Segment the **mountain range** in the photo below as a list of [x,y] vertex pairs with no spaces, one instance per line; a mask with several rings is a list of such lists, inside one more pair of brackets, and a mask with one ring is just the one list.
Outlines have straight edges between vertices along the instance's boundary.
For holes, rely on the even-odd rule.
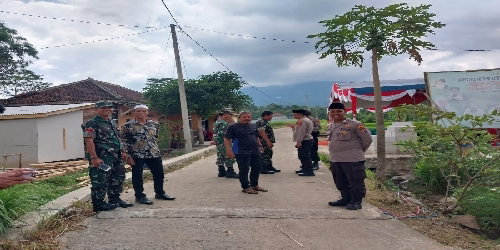
[[255,87],[259,90],[249,87],[242,88],[242,92],[248,95],[253,99],[254,105],[259,106],[265,106],[273,103],[287,106],[294,105],[307,106],[308,104],[306,97],[308,94],[309,104],[311,107],[318,106],[327,106],[329,101],[332,84],[336,81],[314,81],[310,82],[306,82],[289,85],[281,85],[261,87]]

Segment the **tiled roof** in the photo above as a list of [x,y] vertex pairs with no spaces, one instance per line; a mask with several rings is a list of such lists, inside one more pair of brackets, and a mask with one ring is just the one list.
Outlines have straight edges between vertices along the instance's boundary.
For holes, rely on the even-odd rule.
[[141,93],[121,86],[88,78],[84,80],[72,83],[60,85],[45,89],[41,91],[25,93],[3,100],[2,103],[7,106],[16,105],[30,105],[54,103],[71,103],[94,102],[102,100],[116,101],[133,102],[144,103],[145,101]]
[[0,117],[11,116],[27,115],[40,114],[48,114],[54,112],[70,109],[84,107],[93,105],[93,103],[82,103],[78,104],[55,105],[46,105],[30,106],[6,107],[6,109],[4,113],[0,115]]

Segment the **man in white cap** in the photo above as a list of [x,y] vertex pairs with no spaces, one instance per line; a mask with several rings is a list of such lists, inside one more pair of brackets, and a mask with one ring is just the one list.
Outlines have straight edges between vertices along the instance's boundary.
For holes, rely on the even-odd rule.
[[143,167],[146,163],[153,176],[155,196],[156,199],[167,200],[174,200],[175,198],[166,194],[163,188],[164,178],[164,173],[160,151],[157,143],[158,139],[159,125],[156,121],[148,120],[148,107],[145,105],[135,105],[133,112],[135,119],[128,122],[122,126],[122,140],[125,146],[125,150],[132,157],[126,162],[132,166],[132,179],[133,187],[135,192],[136,202],[148,205],[153,205],[152,201],[148,199],[144,193],[143,182]]

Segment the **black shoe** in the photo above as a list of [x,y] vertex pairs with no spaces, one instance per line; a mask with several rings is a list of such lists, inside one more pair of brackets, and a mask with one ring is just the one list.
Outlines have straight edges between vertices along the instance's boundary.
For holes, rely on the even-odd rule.
[[135,201],[141,204],[150,205],[151,205],[154,203],[146,197],[141,197],[143,198],[136,198],[136,200]]
[[233,171],[235,170],[230,168],[226,173],[226,178],[233,178],[238,179],[239,177],[237,173]]
[[168,195],[166,194],[156,194],[155,197],[156,199],[167,200],[174,200],[177,198]]
[[301,168],[300,170],[296,170],[295,173],[298,174],[303,173],[303,171]]
[[224,166],[217,166],[219,167],[218,169],[219,173],[218,171],[218,177],[226,177],[226,171]]
[[331,206],[345,206],[349,204],[351,200],[350,198],[342,198],[342,199],[335,201],[328,202],[328,205]]
[[315,170],[318,170],[319,168],[319,163],[318,162],[314,162],[313,164],[313,168],[311,169]]
[[114,199],[116,200],[112,200],[108,203],[116,204],[120,207],[125,208],[132,207],[133,205],[132,203],[123,201],[124,200],[118,199]]
[[260,174],[273,174],[276,172],[269,170],[264,170],[260,171]]
[[346,209],[351,210],[355,210],[362,209],[362,205],[361,203],[363,202],[359,201],[351,201],[347,206],[346,204]]
[[105,211],[110,211],[116,209],[118,206],[118,204],[109,203],[103,202],[99,202],[101,203],[94,203],[93,206],[93,210],[94,212]]
[[281,172],[281,170],[279,169],[273,168],[275,167],[271,165],[269,168],[270,171],[277,172]]
[[297,174],[299,175],[297,176],[315,176],[314,172],[301,172]]

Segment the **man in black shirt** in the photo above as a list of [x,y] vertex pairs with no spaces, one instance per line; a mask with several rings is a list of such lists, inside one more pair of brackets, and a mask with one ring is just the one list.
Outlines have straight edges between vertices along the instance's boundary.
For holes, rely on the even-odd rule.
[[[251,113],[244,111],[239,114],[237,123],[230,125],[227,129],[224,141],[227,157],[232,159],[236,158],[239,170],[239,178],[243,192],[250,194],[257,194],[258,191],[265,192],[269,191],[258,186],[259,173],[261,166],[261,153],[263,149],[262,145],[259,139],[259,134],[254,124],[251,124],[252,117]],[[231,149],[231,139],[234,143]],[[250,182],[248,176],[248,174],[250,170]]]

